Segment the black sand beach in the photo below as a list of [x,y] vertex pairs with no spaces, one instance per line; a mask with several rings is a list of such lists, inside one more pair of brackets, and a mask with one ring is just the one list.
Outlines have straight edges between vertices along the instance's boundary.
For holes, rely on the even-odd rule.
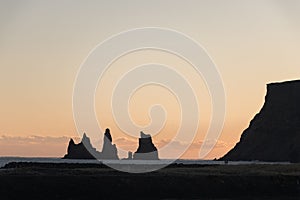
[[0,189],[1,199],[89,199],[93,198],[102,199],[300,199],[300,164],[274,165],[250,164],[252,165],[182,165],[174,164],[160,170],[153,172],[141,174],[133,174],[116,171],[104,165],[96,164],[76,164],[54,163],[23,163],[9,163],[0,170]]

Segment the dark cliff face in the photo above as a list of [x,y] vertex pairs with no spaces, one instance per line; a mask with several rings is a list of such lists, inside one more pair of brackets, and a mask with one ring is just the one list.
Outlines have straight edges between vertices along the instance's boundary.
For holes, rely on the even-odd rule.
[[300,80],[296,81],[291,81],[279,83],[272,83],[267,85],[267,93],[265,98],[265,102],[261,110],[250,123],[249,127],[243,132],[240,140],[233,149],[226,154],[221,160],[249,160],[272,161],[281,161],[300,162]]
[[143,133],[144,132],[140,132],[141,135],[139,139],[139,144],[138,148],[134,154],[133,159],[140,160],[157,160],[159,159],[158,156],[157,148],[153,144],[151,136]]

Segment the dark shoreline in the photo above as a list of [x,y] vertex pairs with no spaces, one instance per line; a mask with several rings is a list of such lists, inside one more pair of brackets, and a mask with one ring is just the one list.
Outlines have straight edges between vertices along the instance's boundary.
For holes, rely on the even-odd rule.
[[16,199],[25,198],[36,199],[86,199],[90,198],[105,199],[200,199],[300,199],[300,164],[278,165],[257,165],[253,164],[249,165],[193,165],[173,164],[165,168],[152,172],[140,174],[133,174],[117,171],[102,164],[56,163],[41,163],[22,162],[18,163],[10,163],[0,169],[0,189],[1,199]]

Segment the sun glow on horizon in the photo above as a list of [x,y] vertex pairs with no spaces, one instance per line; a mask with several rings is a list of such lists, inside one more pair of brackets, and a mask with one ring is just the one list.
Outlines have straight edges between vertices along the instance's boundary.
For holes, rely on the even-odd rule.
[[[180,31],[191,37],[203,46],[217,66],[222,77],[226,93],[226,117],[223,131],[216,146],[207,158],[220,158],[239,141],[242,131],[249,125],[250,121],[263,105],[267,83],[300,78],[300,61],[298,54],[300,50],[299,1],[293,0],[288,2],[276,1],[250,1],[242,2],[230,0],[225,2],[207,1],[192,1],[188,3],[179,1],[149,2],[97,2],[89,3],[68,1],[56,2],[38,2],[29,0],[25,2],[12,2],[8,1],[0,3],[0,24],[2,28],[0,36],[0,88],[1,94],[0,113],[0,156],[43,156],[60,157],[65,154],[69,137],[79,140],[73,118],[72,107],[72,94],[77,72],[89,52],[97,45],[112,35],[129,29],[141,27],[164,27]],[[115,85],[123,73],[136,66],[147,63],[159,63],[167,65],[183,74],[193,87],[199,104],[200,116],[198,132],[189,150],[182,157],[198,159],[199,151],[210,122],[212,106],[209,93],[206,87],[204,78],[195,74],[192,67],[182,59],[168,52],[149,50],[131,52],[116,60],[105,74],[98,86],[95,97],[97,118],[102,129],[110,127],[115,145],[134,152],[137,146],[137,139],[122,132],[114,122],[109,98]],[[128,104],[131,117],[135,123],[143,127],[151,122],[149,108],[155,104],[162,104],[167,112],[166,121],[160,132],[155,135],[151,130],[147,133],[152,134],[154,143],[161,148],[174,136],[180,125],[180,106],[174,95],[169,91],[157,85],[146,85],[135,92]],[[86,134],[99,134],[99,140],[91,142],[98,150],[102,145],[102,133],[88,133]],[[178,141],[179,146],[185,141]]]

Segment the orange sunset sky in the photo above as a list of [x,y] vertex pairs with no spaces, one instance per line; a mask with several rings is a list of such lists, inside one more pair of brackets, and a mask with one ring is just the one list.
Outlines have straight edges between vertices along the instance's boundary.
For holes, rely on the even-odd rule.
[[[191,37],[203,46],[217,66],[223,81],[226,94],[226,117],[223,130],[214,150],[205,158],[209,159],[221,157],[238,142],[242,131],[248,126],[250,121],[263,105],[267,83],[296,79],[300,79],[300,2],[296,0],[285,1],[275,0],[181,1],[88,1],[36,1],[27,0],[23,1],[0,1],[0,156],[28,156],[61,157],[65,154],[70,136],[80,141],[73,118],[72,107],[72,92],[77,73],[81,65],[92,49],[111,35],[134,28],[149,27],[159,27],[177,30]],[[153,50],[145,50],[131,53],[116,60],[99,83],[95,97],[96,102],[95,106],[99,124],[103,130],[108,126],[111,130],[113,141],[119,148],[130,151],[136,151],[138,139],[124,134],[115,124],[112,117],[109,95],[118,78],[131,67],[144,63],[155,62],[171,66],[187,77],[194,89],[198,101],[200,113],[199,127],[195,140],[183,157],[195,159],[199,158],[199,150],[209,125],[211,114],[211,104],[209,94],[205,86],[205,81],[201,76],[197,76],[189,64],[172,54]],[[180,123],[180,112],[178,103],[173,95],[159,86],[151,85],[138,90],[129,101],[129,111],[134,122],[141,126],[147,125],[151,120],[148,115],[148,109],[154,104],[162,104],[168,114],[165,125],[160,132],[153,137],[156,147],[162,147],[171,140]],[[93,141],[94,146],[101,151],[102,141]],[[174,147],[174,153],[177,145],[184,145],[179,141]],[[168,157],[174,156],[171,151]]]

